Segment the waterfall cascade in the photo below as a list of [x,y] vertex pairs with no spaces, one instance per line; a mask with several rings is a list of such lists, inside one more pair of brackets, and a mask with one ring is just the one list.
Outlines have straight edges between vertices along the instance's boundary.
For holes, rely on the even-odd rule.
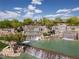
[[64,56],[64,55],[51,52],[40,49],[31,47],[28,47],[26,51],[26,53],[27,53],[40,59],[78,59],[76,58],[71,57],[67,56]]

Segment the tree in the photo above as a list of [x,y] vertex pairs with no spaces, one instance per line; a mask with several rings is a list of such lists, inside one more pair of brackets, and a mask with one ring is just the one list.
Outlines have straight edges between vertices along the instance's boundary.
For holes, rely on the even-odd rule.
[[28,25],[33,23],[32,19],[28,18],[24,19],[23,23],[24,25]]
[[52,20],[49,20],[48,18],[44,18],[40,20],[39,19],[39,23],[42,25],[44,25],[49,26],[53,24]]
[[22,23],[17,20],[18,19],[13,19],[11,22],[11,24],[13,28],[18,28],[16,27],[22,26]]
[[22,35],[22,32],[16,32],[15,34],[11,34],[2,36],[0,36],[0,40],[10,41],[14,41],[19,42],[24,41],[26,37],[23,33]]
[[60,23],[64,21],[59,17],[55,18],[54,22],[53,20],[54,25],[58,25],[56,24]]
[[68,25],[77,25],[75,26],[79,25],[79,18],[77,17],[72,17],[68,19],[66,20],[68,21],[66,21]]
[[6,20],[0,21],[0,28],[10,28],[11,26],[11,21],[8,20],[8,19],[4,19]]
[[45,25],[46,26],[50,29],[52,28],[50,27],[54,24],[52,20],[49,20],[48,18],[45,18],[41,19],[37,22],[43,26]]

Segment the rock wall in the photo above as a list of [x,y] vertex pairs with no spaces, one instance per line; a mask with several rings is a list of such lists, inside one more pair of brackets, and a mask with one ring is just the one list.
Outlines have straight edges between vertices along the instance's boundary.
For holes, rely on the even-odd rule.
[[27,53],[40,59],[78,59],[76,58],[70,57],[59,54],[47,51],[41,49],[30,47],[28,49],[27,47],[26,53]]

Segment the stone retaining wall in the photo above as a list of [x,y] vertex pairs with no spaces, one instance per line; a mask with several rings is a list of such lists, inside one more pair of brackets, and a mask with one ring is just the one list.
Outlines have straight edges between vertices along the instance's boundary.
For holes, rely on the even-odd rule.
[[26,50],[26,54],[27,53],[40,59],[79,59],[79,58],[76,58],[67,56],[53,52],[47,51],[41,49],[30,47],[29,46]]

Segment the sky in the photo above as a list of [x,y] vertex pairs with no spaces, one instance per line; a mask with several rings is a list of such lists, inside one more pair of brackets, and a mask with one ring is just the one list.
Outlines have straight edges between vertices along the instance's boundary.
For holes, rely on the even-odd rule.
[[0,19],[11,19],[16,18],[20,20],[24,19],[25,18],[29,18],[29,17],[34,19],[43,17],[52,18],[60,17],[64,18],[74,16],[79,16],[79,0],[0,0]]

